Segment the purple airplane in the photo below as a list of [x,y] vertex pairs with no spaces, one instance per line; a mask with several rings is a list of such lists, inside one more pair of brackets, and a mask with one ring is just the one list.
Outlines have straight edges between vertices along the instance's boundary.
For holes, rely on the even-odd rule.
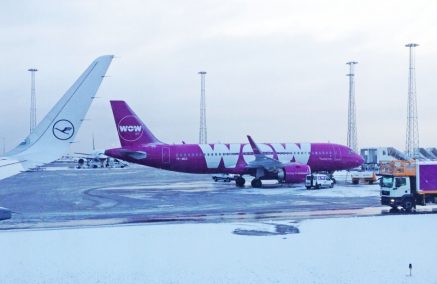
[[236,174],[235,182],[238,187],[243,187],[245,183],[244,175],[250,175],[254,177],[251,183],[252,187],[262,187],[262,180],[277,180],[282,183],[299,183],[304,181],[307,174],[314,172],[327,172],[332,173],[337,170],[351,169],[361,165],[363,161],[362,157],[355,153],[348,147],[336,144],[327,143],[257,143],[248,135],[249,143],[231,144],[218,143],[214,144],[166,144],[157,139],[141,120],[137,116],[124,101],[110,101],[120,141],[122,147],[105,150],[105,154],[112,157],[130,162],[172,171],[189,173],[210,174]]

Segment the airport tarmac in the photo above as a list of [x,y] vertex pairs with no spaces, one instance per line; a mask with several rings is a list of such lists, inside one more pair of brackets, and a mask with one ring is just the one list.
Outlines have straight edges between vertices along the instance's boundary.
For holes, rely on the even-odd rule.
[[0,206],[8,208],[14,212],[11,219],[0,222],[0,229],[41,228],[49,228],[159,222],[217,222],[241,220],[278,219],[302,219],[357,215],[375,215],[387,208],[379,206],[379,185],[348,185],[341,181],[332,189],[308,190],[302,185],[277,185],[271,184],[261,189],[254,189],[248,185],[244,188],[238,188],[232,183],[217,183],[212,181],[211,175],[197,175],[177,173],[142,167],[131,167],[126,169],[60,170],[50,170],[24,173],[0,182]]

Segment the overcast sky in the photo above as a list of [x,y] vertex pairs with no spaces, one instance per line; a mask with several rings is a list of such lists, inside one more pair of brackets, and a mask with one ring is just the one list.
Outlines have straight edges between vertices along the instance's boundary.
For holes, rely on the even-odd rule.
[[416,50],[416,64],[420,143],[424,147],[437,146],[436,132],[437,106],[435,71],[437,64],[437,1],[260,1],[256,0],[114,1],[31,1],[1,0],[0,5],[0,91],[1,105],[0,136],[6,137],[6,149],[12,148],[28,134],[30,99],[30,67],[37,67],[37,116],[40,120],[91,62],[103,53],[116,55],[98,94],[100,98],[94,102],[77,137],[78,142],[71,150],[91,150],[91,134],[95,133],[97,148],[117,147],[119,144],[109,104],[110,99],[125,99],[160,140],[171,143],[198,142],[200,89],[199,70],[208,71],[206,83],[208,142],[246,142],[246,134],[251,134],[257,142],[334,142],[346,145],[348,84],[346,61],[356,60],[356,90],[358,139],[359,147],[374,146],[394,146],[403,150],[405,143],[408,78],[408,50],[404,45],[410,42],[420,43]]

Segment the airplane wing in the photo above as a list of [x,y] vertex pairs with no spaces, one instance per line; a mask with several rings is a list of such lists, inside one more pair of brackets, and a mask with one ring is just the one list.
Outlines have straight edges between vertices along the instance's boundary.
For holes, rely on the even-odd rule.
[[271,172],[273,172],[280,168],[284,167],[286,165],[281,162],[275,159],[268,157],[263,153],[255,142],[250,135],[246,135],[252,148],[255,158],[255,160],[247,164],[247,167],[257,169],[257,172],[256,177],[260,177],[264,174],[264,170]]
[[0,157],[0,179],[2,179],[39,166],[52,162],[67,152],[68,148],[74,139],[104,77],[113,58],[112,54],[96,58],[91,64],[61,98],[44,118],[40,121],[36,127],[28,137],[14,149],[7,153],[4,157]]
[[74,154],[79,155],[80,155],[79,157],[87,159],[105,159],[109,158],[102,152],[95,152],[97,151],[90,153],[78,152],[74,152]]
[[90,157],[91,156],[95,156],[91,153],[87,153],[79,152],[74,152],[74,154],[85,156]]
[[24,171],[25,171],[25,169],[22,164],[23,161],[16,160],[3,157],[4,158],[0,158],[0,179],[3,179],[20,173]]

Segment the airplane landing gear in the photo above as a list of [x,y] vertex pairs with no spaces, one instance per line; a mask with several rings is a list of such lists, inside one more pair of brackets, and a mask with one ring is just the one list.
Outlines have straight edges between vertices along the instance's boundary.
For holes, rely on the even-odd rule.
[[237,176],[235,180],[237,188],[238,187],[244,187],[245,181],[245,179],[241,176]]
[[260,179],[256,178],[252,180],[251,183],[252,187],[255,188],[260,188],[262,187],[262,183]]

